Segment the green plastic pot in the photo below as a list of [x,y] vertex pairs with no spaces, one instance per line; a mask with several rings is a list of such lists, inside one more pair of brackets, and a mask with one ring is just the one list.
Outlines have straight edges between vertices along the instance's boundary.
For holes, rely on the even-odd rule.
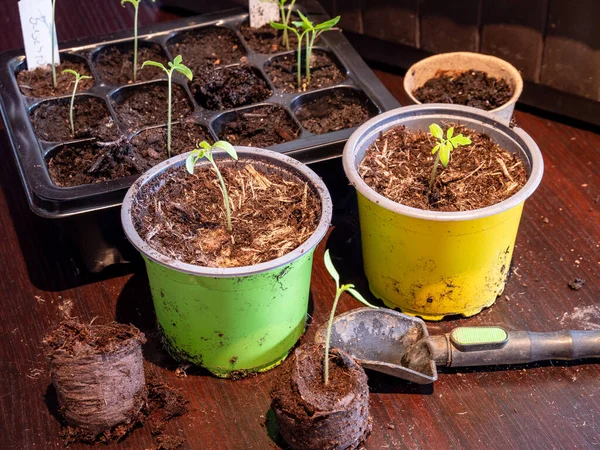
[[[283,171],[304,181],[320,196],[322,212],[318,227],[310,238],[295,250],[279,258],[252,266],[229,268],[214,268],[198,266],[172,259],[149,246],[138,234],[133,225],[131,211],[140,188],[159,176],[172,166],[184,166],[187,154],[176,156],[152,168],[133,184],[125,197],[122,208],[122,222],[127,237],[144,258],[146,266],[158,323],[166,349],[175,359],[204,367],[219,377],[237,377],[270,369],[282,362],[305,330],[314,249],[325,235],[330,224],[332,209],[331,198],[323,182],[311,169],[294,159],[272,151],[248,147],[236,147],[240,161],[246,160],[269,170]],[[214,152],[218,165],[230,164],[233,160],[224,158],[222,153]],[[198,166],[208,163],[203,160]]]

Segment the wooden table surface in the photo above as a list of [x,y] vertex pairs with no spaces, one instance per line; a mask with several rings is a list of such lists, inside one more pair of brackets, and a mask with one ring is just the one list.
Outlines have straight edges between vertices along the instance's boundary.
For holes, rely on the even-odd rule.
[[[190,413],[169,423],[166,432],[184,437],[190,449],[266,449],[277,445],[264,424],[269,408],[269,389],[277,371],[236,382],[214,378],[199,370],[182,379],[175,376],[176,365],[153,338],[153,311],[144,268],[139,265],[113,267],[101,274],[91,275],[82,270],[66,236],[59,235],[54,224],[32,216],[12,160],[5,133],[0,133],[2,158],[0,169],[0,302],[2,310],[0,325],[0,447],[14,449],[42,449],[62,446],[54,401],[40,339],[67,313],[85,320],[132,322],[152,337],[144,349],[147,365],[166,382],[182,390],[189,403]],[[374,373],[368,373],[374,426],[366,447],[370,449],[428,448],[569,449],[600,449],[600,360],[591,360],[588,364],[559,362],[472,370],[442,370],[436,385],[419,386]],[[512,329],[547,331],[562,329],[600,329],[600,134],[518,110],[515,121],[538,142],[547,164],[543,183],[526,205],[517,244],[511,279],[496,304],[475,317],[429,324],[432,334],[445,332],[457,325],[497,324]],[[345,280],[354,282],[366,292],[357,243],[357,219],[355,214],[337,214],[329,238],[317,248],[312,285],[313,322],[303,340],[310,340],[331,306],[334,287],[321,262],[325,246],[330,247]],[[132,8],[122,8],[117,0],[97,2],[57,0],[57,21],[60,40],[101,35],[131,27]],[[16,1],[9,4],[0,20],[0,50],[21,47]],[[107,448],[145,449],[156,445],[147,429],[139,428],[123,442]],[[144,0],[139,21],[144,24],[176,18]],[[377,75],[401,101],[404,96],[400,76],[378,71]],[[571,290],[567,284],[577,277],[587,280],[581,291]],[[345,184],[338,166],[326,170],[338,174],[337,185],[343,196]],[[340,303],[340,312],[358,306],[348,296]]]

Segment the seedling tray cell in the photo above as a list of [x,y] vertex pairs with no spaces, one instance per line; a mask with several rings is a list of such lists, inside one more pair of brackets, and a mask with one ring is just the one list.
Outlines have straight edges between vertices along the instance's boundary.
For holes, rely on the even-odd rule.
[[[262,114],[276,113],[284,125],[279,129],[265,131],[271,149],[288,154],[307,163],[321,161],[339,156],[345,142],[355,128],[324,130],[303,126],[306,116],[306,106],[315,101],[319,105],[337,102],[362,105],[366,118],[399,106],[338,30],[324,33],[318,42],[314,52],[327,55],[340,71],[340,80],[336,84],[302,92],[278,88],[265,68],[282,58],[295,58],[295,51],[281,51],[269,54],[258,53],[248,46],[239,28],[248,18],[247,12],[236,9],[141,28],[139,32],[140,64],[151,55],[165,62],[180,53],[195,75],[192,83],[176,73],[173,80],[174,96],[180,102],[173,109],[173,121],[189,120],[198,126],[199,137],[213,140],[230,138],[238,126],[259,120]],[[73,139],[69,130],[40,131],[38,120],[43,120],[43,114],[60,114],[60,107],[67,108],[71,92],[59,92],[55,96],[40,98],[27,87],[20,90],[16,75],[26,68],[22,49],[0,54],[0,94],[2,115],[31,209],[40,216],[55,218],[76,215],[118,206],[130,185],[149,165],[136,163],[135,148],[151,128],[166,127],[166,114],[154,114],[151,107],[146,110],[129,106],[128,101],[137,94],[158,104],[166,94],[166,77],[159,70],[138,69],[138,82],[126,82],[128,74],[121,74],[115,61],[130,56],[133,46],[132,30],[109,36],[61,44],[61,60],[82,64],[93,78],[77,91],[76,103],[97,102],[102,105],[101,119],[110,124],[108,136],[96,136],[93,130],[78,131]],[[82,168],[83,176],[64,179],[62,172],[74,154]],[[227,43],[221,55],[206,54],[203,41],[216,43],[220,38]],[[328,18],[323,11],[313,5],[305,13],[318,23]],[[100,143],[113,145],[118,156],[115,160],[105,161]],[[247,95],[227,95],[227,85],[241,85],[240,92]],[[160,144],[148,151],[160,162]],[[211,74],[203,70],[207,61],[214,66]],[[241,137],[239,143],[250,145],[253,139]]]

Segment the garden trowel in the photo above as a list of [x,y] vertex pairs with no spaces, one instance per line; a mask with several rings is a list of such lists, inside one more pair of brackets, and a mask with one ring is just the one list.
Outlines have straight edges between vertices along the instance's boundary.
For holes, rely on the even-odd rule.
[[[335,317],[331,333],[331,347],[337,347],[349,353],[366,368],[388,374],[420,384],[427,384],[437,380],[437,366],[456,367],[520,364],[546,360],[569,360],[600,357],[600,331],[562,331],[541,333],[522,331],[510,331],[498,326],[457,327],[445,335],[430,336],[424,322],[420,319],[388,309],[359,308]],[[316,343],[324,343],[326,332],[326,323],[317,332],[315,339]]]

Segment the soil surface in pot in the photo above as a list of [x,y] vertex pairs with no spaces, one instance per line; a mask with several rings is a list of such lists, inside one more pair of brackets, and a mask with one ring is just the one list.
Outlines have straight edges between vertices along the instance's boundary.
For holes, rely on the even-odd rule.
[[295,113],[304,128],[315,134],[322,134],[358,126],[368,120],[372,115],[366,105],[357,97],[345,95],[341,92],[336,91],[331,95],[325,95],[309,101],[298,108]]
[[45,102],[36,107],[30,117],[37,136],[46,141],[62,142],[69,140],[87,138],[96,138],[103,142],[116,141],[120,136],[120,132],[112,118],[105,102],[99,98],[87,96],[77,96],[74,103],[73,116],[75,135],[72,134],[69,115],[70,109],[70,99],[64,99]]
[[[135,157],[139,165],[146,170],[160,162],[168,158],[167,143],[167,127],[165,127],[147,129],[140,132],[131,139],[131,143],[134,148],[135,153]],[[204,141],[212,142],[213,141],[208,132],[204,127],[191,121],[183,121],[172,125],[171,134],[171,156],[190,151],[197,147],[198,143]]]
[[[369,186],[382,195],[398,203],[424,210],[449,211],[466,211],[486,207],[500,202],[512,196],[524,186],[527,180],[526,170],[521,159],[499,147],[488,135],[470,130],[462,126],[455,126],[454,136],[461,133],[471,139],[472,144],[456,148],[451,153],[450,161],[446,169],[439,165],[433,189],[429,190],[429,183],[436,155],[432,155],[432,150],[438,141],[429,133],[424,131],[411,131],[401,126],[388,130],[370,146],[358,168],[359,174]],[[445,136],[449,125],[443,127]]]
[[132,207],[132,219],[137,233],[156,250],[168,257],[191,264],[207,267],[236,267],[253,265],[280,257],[296,248],[308,239],[318,226],[321,214],[320,198],[307,182],[303,181],[291,172],[273,165],[244,159],[238,161],[218,158],[217,163],[225,181],[230,200],[233,232],[229,233],[226,227],[226,217],[219,182],[214,170],[207,164],[197,165],[194,175],[190,175],[183,166],[169,169],[142,187],[138,193]]
[[183,59],[183,63],[191,69],[195,78],[200,71],[204,71],[209,67],[219,67],[219,66],[239,63],[241,59],[245,56],[245,50],[239,39],[234,32],[226,28],[218,27],[210,27],[199,30],[184,32],[181,39],[175,38],[176,42],[169,43],[169,50],[173,56],[181,55]]
[[[98,53],[94,61],[95,67],[100,78],[106,83],[116,85],[123,85],[133,82],[133,62],[134,56],[133,43],[127,48],[123,48],[116,46],[110,46],[103,49]],[[141,69],[143,62],[149,60],[163,63],[166,68],[168,60],[159,45],[154,45],[138,44],[138,60],[137,77],[136,81],[145,81],[157,79],[162,77],[166,74],[159,68],[150,66]]]
[[275,29],[268,24],[258,28],[251,28],[248,21],[246,21],[241,25],[239,29],[247,44],[250,48],[259,53],[268,54],[292,50],[296,49],[298,43],[297,36],[291,32],[288,33],[289,41],[289,48],[285,47],[282,42],[282,31]]
[[234,108],[260,102],[270,97],[272,92],[265,80],[261,77],[249,66],[241,66],[225,67],[213,70],[201,70],[191,83],[192,91],[198,103],[203,107],[210,110],[221,110]]
[[135,159],[135,154],[128,144],[123,140],[108,144],[102,144],[91,142],[85,142],[63,146],[50,156],[47,161],[49,173],[53,183],[60,187],[69,187],[100,182],[142,173],[144,169]]
[[459,73],[440,72],[436,77],[428,80],[425,84],[414,91],[413,95],[422,103],[445,103],[465,105],[487,110],[495,109],[508,102],[513,94],[513,90],[505,80],[488,76],[485,72],[472,70]]
[[284,108],[272,105],[258,107],[248,111],[242,111],[237,113],[232,120],[225,125],[221,134],[222,138],[235,145],[262,147],[266,147],[294,140],[298,138],[300,130]]
[[[135,343],[142,344],[146,341],[144,335],[134,326],[115,323],[103,325],[87,325],[74,320],[67,320],[45,338],[44,342],[48,349],[48,356],[55,366],[68,360],[67,370],[61,370],[61,382],[63,386],[72,380],[75,391],[69,398],[88,397],[91,393],[81,387],[83,382],[96,383],[97,377],[95,370],[105,370],[116,362],[122,364],[128,360],[111,357],[114,353],[122,350],[124,346]],[[178,392],[161,382],[152,372],[146,379],[145,383],[141,380],[134,380],[143,387],[134,398],[134,406],[126,420],[100,433],[94,433],[73,423],[62,422],[61,434],[67,444],[77,442],[93,443],[98,442],[107,443],[123,439],[135,428],[140,425],[149,425],[152,434],[160,444],[162,441],[181,444],[181,439],[163,434],[166,422],[187,412],[186,402]],[[62,416],[70,408],[86,405],[85,401],[76,404],[61,404],[60,412]],[[102,366],[88,366],[92,357],[101,357],[103,362]],[[120,374],[128,371],[126,367],[119,367]],[[96,407],[91,403],[90,414],[94,414]],[[68,371],[73,364],[72,378]],[[132,369],[132,373],[142,374]],[[165,448],[178,448],[174,445]]]
[[[166,124],[168,119],[168,85],[164,83],[153,84],[129,88],[122,92],[123,98],[116,101],[115,110],[120,120],[131,130],[153,125]],[[181,86],[173,83],[172,102],[172,120],[175,121],[184,118],[192,113],[192,107],[185,91]]]
[[[43,98],[64,95],[71,95],[73,90],[75,78],[72,74],[62,72],[67,69],[74,70],[82,75],[92,76],[86,64],[82,62],[75,62],[64,60],[56,68],[56,73],[57,85],[54,89],[52,78],[52,72],[49,67],[47,68],[38,67],[32,71],[24,70],[17,73],[17,82],[22,93],[29,97]],[[80,80],[77,92],[79,93],[89,89],[94,83],[93,78]]]
[[274,412],[280,433],[289,446],[293,449],[354,449],[360,446],[368,436],[372,426],[369,414],[369,391],[366,374],[360,365],[348,354],[338,349],[331,349],[329,356],[329,382],[326,386],[323,381],[324,365],[324,346],[315,344],[300,346],[284,365],[276,380],[271,394],[272,400],[271,407]]
[[306,83],[304,70],[305,58],[303,54],[302,63],[302,87],[299,89],[297,85],[297,57],[296,53],[274,57],[270,62],[265,65],[265,70],[275,87],[287,93],[294,93],[300,91],[312,90],[330,86],[340,83],[346,79],[346,74],[340,70],[338,66],[327,52],[317,50],[313,50],[311,58],[311,79],[308,85]]

